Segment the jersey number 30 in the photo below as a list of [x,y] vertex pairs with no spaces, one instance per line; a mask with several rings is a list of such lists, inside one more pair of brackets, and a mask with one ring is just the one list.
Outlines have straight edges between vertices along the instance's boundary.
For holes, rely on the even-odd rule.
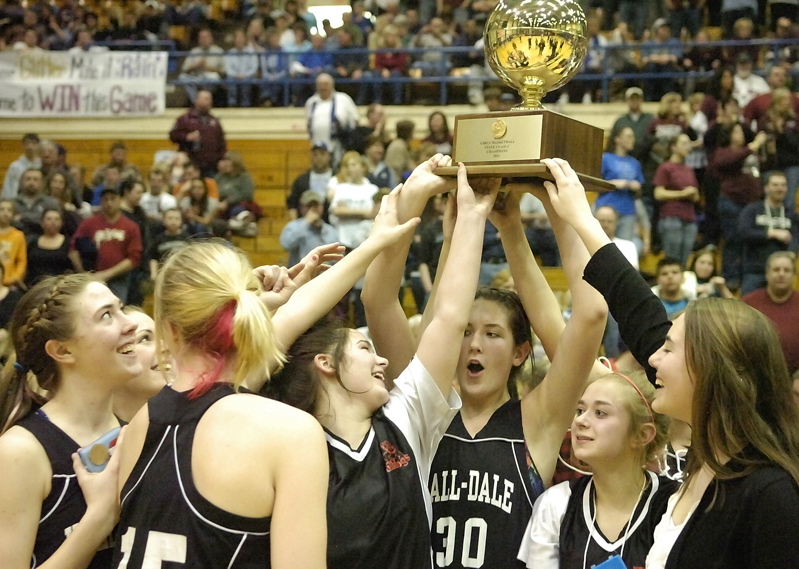
[[[186,561],[187,542],[185,536],[155,531],[150,531],[147,535],[146,545],[141,569],[161,569],[163,561],[182,563]],[[117,569],[127,569],[136,536],[136,529],[130,526],[121,539],[121,550],[124,555]]]
[[[463,532],[461,559],[461,566],[468,568],[481,568],[484,562],[487,532],[487,522],[481,518],[470,518],[464,523]],[[436,564],[440,567],[448,567],[454,560],[457,529],[457,522],[451,517],[439,518],[436,524],[437,533],[444,536],[443,541],[444,552],[436,552]],[[477,548],[475,554],[471,554],[473,534],[477,531]]]

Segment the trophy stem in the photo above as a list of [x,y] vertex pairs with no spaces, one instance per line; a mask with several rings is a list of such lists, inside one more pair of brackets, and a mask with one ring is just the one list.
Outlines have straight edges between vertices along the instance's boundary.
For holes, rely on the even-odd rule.
[[546,95],[545,83],[541,78],[534,76],[524,76],[522,83],[518,90],[522,98],[522,104],[517,107],[512,110],[544,109],[541,103],[541,99]]

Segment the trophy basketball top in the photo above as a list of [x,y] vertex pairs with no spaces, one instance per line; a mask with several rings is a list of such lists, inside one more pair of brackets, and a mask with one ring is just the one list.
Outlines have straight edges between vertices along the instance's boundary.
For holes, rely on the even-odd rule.
[[512,110],[542,109],[541,100],[547,93],[564,85],[578,72],[587,56],[589,42],[585,14],[576,0],[501,0],[489,17],[484,32],[485,53],[490,66],[505,83],[517,89],[522,97],[522,104]]

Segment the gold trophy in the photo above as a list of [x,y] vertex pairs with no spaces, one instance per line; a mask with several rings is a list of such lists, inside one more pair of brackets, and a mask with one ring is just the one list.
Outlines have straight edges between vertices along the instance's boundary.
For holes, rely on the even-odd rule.
[[523,102],[510,111],[455,116],[453,161],[465,163],[471,176],[551,178],[547,169],[539,160],[543,158],[562,158],[568,160],[587,188],[604,190],[613,189],[612,185],[600,179],[604,132],[600,129],[546,109],[541,105],[541,100],[547,93],[564,85],[579,71],[588,53],[588,38],[585,14],[576,0],[501,0],[488,19],[484,33],[485,52],[488,63],[500,79],[519,91]]

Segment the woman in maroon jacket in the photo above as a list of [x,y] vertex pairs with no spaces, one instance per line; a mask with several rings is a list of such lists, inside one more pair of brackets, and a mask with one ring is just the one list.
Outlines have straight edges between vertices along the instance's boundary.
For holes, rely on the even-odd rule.
[[731,289],[740,286],[742,275],[741,259],[743,247],[737,231],[739,214],[747,204],[760,199],[762,191],[759,179],[760,152],[767,140],[765,133],[759,133],[752,142],[746,144],[743,126],[737,122],[721,132],[718,142],[718,147],[713,154],[709,166],[715,176],[720,182],[720,193],[718,205],[718,211],[724,243],[722,251],[722,274]]
[[[395,79],[390,83],[393,95],[391,104],[398,105],[403,104],[404,83],[395,80],[396,78],[405,76],[408,65],[408,54],[399,50],[403,47],[400,42],[398,29],[392,25],[387,25],[383,31],[381,41],[381,50],[375,54],[373,69],[384,79]],[[384,81],[380,80],[373,83],[374,89],[374,101],[383,102],[383,87]],[[382,51],[387,50],[397,50],[395,51]]]

